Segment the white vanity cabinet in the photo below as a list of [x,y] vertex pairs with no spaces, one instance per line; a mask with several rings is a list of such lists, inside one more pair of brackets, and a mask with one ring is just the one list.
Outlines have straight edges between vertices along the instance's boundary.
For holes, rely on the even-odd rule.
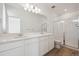
[[28,56],[39,56],[39,38],[32,38],[30,39],[26,39],[25,42],[25,55]]
[[9,42],[2,44],[0,44],[0,56],[23,56],[24,54],[24,47],[23,42],[25,41],[17,41],[13,42]]
[[13,41],[2,43],[0,43],[0,56],[43,56],[44,55],[52,49],[54,48],[54,41],[52,35],[41,35],[43,36],[29,37],[30,38],[24,37],[19,40],[17,40],[18,38]]
[[50,50],[54,48],[54,40],[52,35],[46,35],[48,36],[44,36],[40,37],[39,45],[40,49],[39,48],[40,56],[44,55],[50,51]]
[[35,37],[37,38],[26,39],[25,42],[25,55],[28,56],[40,56],[38,55],[43,56],[44,55],[52,49],[54,48],[54,41],[52,35],[45,35],[47,36]]
[[41,56],[47,53],[48,51],[48,37],[44,36],[42,37],[40,37],[39,45],[40,49],[39,48],[40,54]]

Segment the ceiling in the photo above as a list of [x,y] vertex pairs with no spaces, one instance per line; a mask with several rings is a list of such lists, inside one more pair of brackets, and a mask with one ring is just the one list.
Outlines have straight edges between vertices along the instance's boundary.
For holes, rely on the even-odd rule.
[[[79,11],[79,3],[29,3],[32,5],[36,6],[41,9],[41,14],[46,15],[44,16],[49,16],[53,17],[51,15],[55,16],[54,15],[56,16],[60,16],[66,13],[69,13]],[[14,6],[13,7],[15,8],[21,10],[19,9],[23,9],[22,4],[24,3],[8,3],[7,5],[10,7]],[[51,8],[54,4],[56,7],[55,8]]]
[[[47,11],[46,12],[54,13],[60,15],[65,13],[66,12],[66,13],[69,12],[67,13],[78,11],[79,9],[79,4],[77,3],[39,3],[35,4],[32,5],[38,6],[41,10],[42,9],[43,12]],[[57,6],[55,8],[51,8],[52,5],[53,7],[53,5]],[[66,11],[63,11],[65,10],[66,8]]]

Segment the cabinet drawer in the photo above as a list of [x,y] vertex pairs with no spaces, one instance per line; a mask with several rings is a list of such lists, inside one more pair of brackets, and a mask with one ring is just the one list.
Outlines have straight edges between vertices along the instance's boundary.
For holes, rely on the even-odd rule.
[[37,38],[33,38],[31,39],[25,40],[25,44],[27,45],[32,43],[39,42],[39,39]]
[[47,37],[46,36],[38,38],[41,39],[38,41],[43,41],[48,40],[48,35]]
[[0,56],[24,56],[24,48],[25,47],[22,46],[12,49],[5,51],[0,53]]
[[0,52],[10,49],[15,48],[21,46],[23,46],[23,41],[13,41],[15,42],[11,42],[0,44]]

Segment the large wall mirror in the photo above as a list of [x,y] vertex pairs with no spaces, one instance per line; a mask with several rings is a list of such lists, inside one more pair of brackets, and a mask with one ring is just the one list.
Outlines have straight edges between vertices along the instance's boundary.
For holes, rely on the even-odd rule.
[[11,16],[9,16],[8,19],[8,33],[20,33],[20,18]]
[[[15,15],[17,14],[12,11],[16,9],[14,8],[10,5],[8,4],[2,4],[4,3],[1,4],[0,2],[0,33],[20,33],[20,21],[21,19],[17,16]],[[12,10],[12,8],[13,8],[13,9]],[[16,10],[16,11],[17,11],[18,10]]]

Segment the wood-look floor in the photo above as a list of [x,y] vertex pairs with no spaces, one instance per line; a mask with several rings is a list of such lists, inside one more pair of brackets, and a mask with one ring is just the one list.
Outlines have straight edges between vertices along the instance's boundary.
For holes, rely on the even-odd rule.
[[79,56],[79,51],[77,51],[64,47],[63,47],[59,49],[55,48],[46,54],[45,56]]

